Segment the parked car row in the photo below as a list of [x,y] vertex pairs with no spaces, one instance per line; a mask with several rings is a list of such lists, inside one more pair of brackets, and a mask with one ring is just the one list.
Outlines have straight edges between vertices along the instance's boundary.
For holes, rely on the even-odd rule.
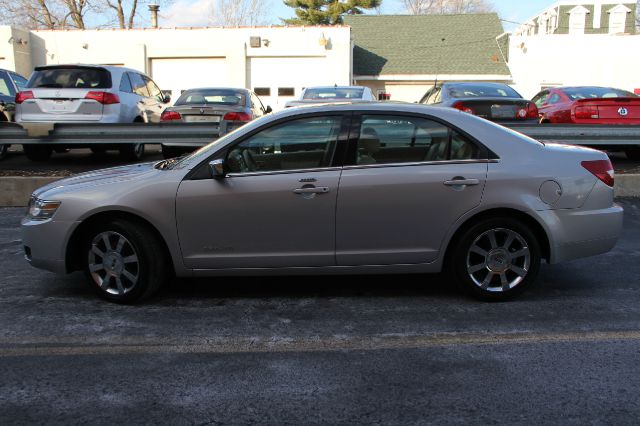
[[[619,89],[593,86],[573,87],[560,87],[542,90],[529,101],[508,85],[499,83],[480,83],[457,82],[435,85],[418,102],[435,106],[450,107],[497,122],[538,122],[542,124],[550,123],[620,125],[640,125],[640,97],[630,92]],[[627,156],[632,159],[640,159],[640,149],[636,146],[625,149]]]
[[[169,107],[170,98],[162,93],[159,87],[149,76],[132,69],[116,66],[86,65],[50,65],[36,68],[29,80],[11,71],[0,70],[0,121],[15,121],[26,126],[32,123],[52,122],[59,123],[143,123],[168,122],[181,123],[204,122],[217,125],[212,138],[218,138],[252,120],[272,112],[271,107],[264,105],[256,93],[244,88],[210,87],[187,90]],[[447,82],[435,85],[420,99],[419,103],[454,108],[496,122],[566,123],[587,124],[640,124],[640,96],[618,89],[598,87],[562,87],[542,90],[531,100],[524,99],[518,92],[506,84],[474,82]],[[371,102],[376,100],[371,89],[363,86],[324,86],[304,88],[299,99],[287,103],[285,108],[340,102]],[[144,144],[132,144],[108,146],[87,144],[96,153],[102,153],[109,149],[118,149],[122,156],[130,160],[139,160],[144,152]],[[29,159],[38,161],[49,159],[53,150],[68,150],[70,146],[44,144],[34,145],[24,144],[24,152]],[[167,145],[161,146],[165,159],[177,156],[185,150],[184,146]],[[626,150],[629,158],[640,158],[640,150],[636,147]],[[0,145],[0,158],[5,155],[8,145]]]

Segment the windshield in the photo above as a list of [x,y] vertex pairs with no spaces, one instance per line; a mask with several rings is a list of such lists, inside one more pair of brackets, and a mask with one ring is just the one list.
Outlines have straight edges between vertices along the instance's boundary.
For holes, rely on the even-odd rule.
[[241,91],[226,89],[198,89],[196,90],[190,90],[183,93],[174,105],[191,105],[195,104],[200,105],[206,104],[225,105],[245,105],[245,94]]
[[111,80],[110,73],[106,70],[97,68],[77,67],[72,68],[54,68],[36,69],[27,84],[27,88],[103,88],[101,89],[111,88]]
[[605,98],[635,97],[638,97],[630,92],[618,89],[598,87],[580,87],[576,88],[569,88],[563,89],[564,93],[572,100],[586,99]]
[[485,97],[502,97],[521,98],[521,96],[514,90],[508,86],[504,85],[505,86],[469,85],[452,85],[447,88],[449,96],[453,98],[462,98]]
[[303,97],[304,100],[321,100],[344,99],[363,99],[364,88],[310,88],[305,90]]

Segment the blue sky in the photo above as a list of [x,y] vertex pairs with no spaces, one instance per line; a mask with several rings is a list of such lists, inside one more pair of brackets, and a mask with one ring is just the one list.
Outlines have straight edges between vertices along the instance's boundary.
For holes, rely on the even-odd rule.
[[[206,26],[209,13],[211,0],[177,0],[173,5],[161,12],[160,25],[165,27],[178,26]],[[488,0],[494,7],[502,19],[518,22],[523,22],[553,4],[554,0]],[[278,18],[285,18],[293,16],[293,10],[283,4],[282,0],[266,0],[270,2],[272,12],[269,18],[271,23],[278,24],[282,21]],[[382,0],[382,13],[389,14],[398,14],[403,13],[402,0]],[[509,30],[513,29],[514,25],[503,22],[505,29]]]

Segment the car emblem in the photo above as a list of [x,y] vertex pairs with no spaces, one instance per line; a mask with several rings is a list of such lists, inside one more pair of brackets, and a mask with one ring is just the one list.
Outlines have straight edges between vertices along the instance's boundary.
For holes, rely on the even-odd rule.
[[622,107],[618,109],[618,112],[620,116],[624,116],[623,117],[628,115],[628,109],[623,107]]

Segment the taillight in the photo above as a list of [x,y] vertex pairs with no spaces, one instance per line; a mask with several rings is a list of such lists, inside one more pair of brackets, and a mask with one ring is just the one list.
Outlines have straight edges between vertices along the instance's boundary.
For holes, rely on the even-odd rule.
[[608,159],[604,160],[582,161],[581,164],[584,168],[594,175],[604,183],[612,188],[614,185],[614,172],[611,161]]
[[474,110],[471,108],[467,106],[461,101],[457,101],[451,106],[454,108],[459,110],[470,114],[474,114]]
[[32,91],[21,91],[23,92],[18,92],[15,97],[15,102],[16,104],[20,104],[24,102],[25,100],[30,99],[34,99],[35,97]]
[[599,119],[599,111],[597,106],[577,106],[575,109],[575,117],[579,119]]
[[250,121],[251,119],[251,115],[247,113],[243,112],[230,112],[226,114],[225,114],[223,118],[223,120],[234,121]]
[[95,91],[90,91],[85,95],[85,99],[89,99],[94,100],[104,105],[120,103],[119,97],[115,94],[109,92]]
[[539,117],[539,112],[537,107],[534,102],[529,102],[527,105],[527,109],[526,118],[529,119],[538,119]]
[[161,115],[161,121],[167,121],[180,120],[182,119],[181,114],[175,111],[165,110]]

